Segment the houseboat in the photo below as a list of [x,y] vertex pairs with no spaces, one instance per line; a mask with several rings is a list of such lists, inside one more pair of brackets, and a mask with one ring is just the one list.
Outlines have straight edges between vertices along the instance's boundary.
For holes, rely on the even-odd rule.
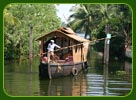
[[[39,76],[45,78],[43,77],[48,78],[50,79],[63,76],[67,76],[72,74],[73,75],[77,75],[82,69],[86,69],[87,67],[87,57],[88,49],[90,41],[79,36],[71,29],[69,28],[63,27],[48,33],[38,38],[37,41],[39,41],[40,49],[40,54],[41,58],[39,68]],[[56,49],[58,48],[55,48],[53,57],[49,59],[48,56],[48,52],[47,48],[49,43],[52,39],[55,43],[56,44],[60,46],[62,48]]]

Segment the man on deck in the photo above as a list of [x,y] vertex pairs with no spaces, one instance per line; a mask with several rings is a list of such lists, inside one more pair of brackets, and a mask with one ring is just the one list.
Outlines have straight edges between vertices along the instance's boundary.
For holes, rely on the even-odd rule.
[[49,42],[47,49],[48,49],[48,63],[50,60],[51,55],[53,58],[54,61],[54,49],[55,47],[60,48],[60,46],[58,46],[58,45],[54,43],[54,40],[50,40],[50,44]]

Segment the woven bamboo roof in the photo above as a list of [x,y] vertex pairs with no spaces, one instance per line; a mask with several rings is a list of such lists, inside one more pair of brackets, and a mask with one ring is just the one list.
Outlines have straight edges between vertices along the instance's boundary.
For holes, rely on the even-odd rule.
[[86,42],[90,40],[84,39],[84,38],[77,35],[77,33],[75,33],[72,29],[63,27],[61,28],[60,28],[54,31],[48,33],[38,38],[37,40],[41,40],[47,37],[55,37],[53,36],[60,37],[67,37],[71,39],[75,40],[79,42]]

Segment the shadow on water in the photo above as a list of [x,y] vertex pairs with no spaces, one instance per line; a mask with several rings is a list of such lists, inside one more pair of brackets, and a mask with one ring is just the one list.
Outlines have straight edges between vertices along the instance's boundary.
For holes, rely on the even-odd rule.
[[5,62],[4,71],[4,87],[7,94],[15,96],[124,96],[128,95],[131,90],[132,84],[132,68],[131,62],[126,62],[128,61],[123,62],[115,61],[109,62],[109,65],[104,65],[103,62],[102,58],[92,51],[91,52],[90,56],[88,60],[89,66],[87,71],[83,71],[76,76],[75,77],[71,76],[66,77],[62,77],[50,80],[48,79],[40,80],[38,74],[39,57],[35,59],[34,58],[32,68],[33,66],[33,72],[31,73],[30,74],[29,61],[27,61],[20,63],[16,63],[6,64]]

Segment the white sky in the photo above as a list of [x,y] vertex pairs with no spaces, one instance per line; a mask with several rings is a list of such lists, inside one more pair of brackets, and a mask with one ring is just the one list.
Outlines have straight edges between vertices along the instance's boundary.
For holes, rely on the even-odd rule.
[[58,17],[60,17],[63,22],[67,23],[67,21],[68,17],[73,13],[68,11],[72,8],[72,6],[76,5],[74,4],[58,4],[60,5],[56,5],[58,11],[57,12]]

